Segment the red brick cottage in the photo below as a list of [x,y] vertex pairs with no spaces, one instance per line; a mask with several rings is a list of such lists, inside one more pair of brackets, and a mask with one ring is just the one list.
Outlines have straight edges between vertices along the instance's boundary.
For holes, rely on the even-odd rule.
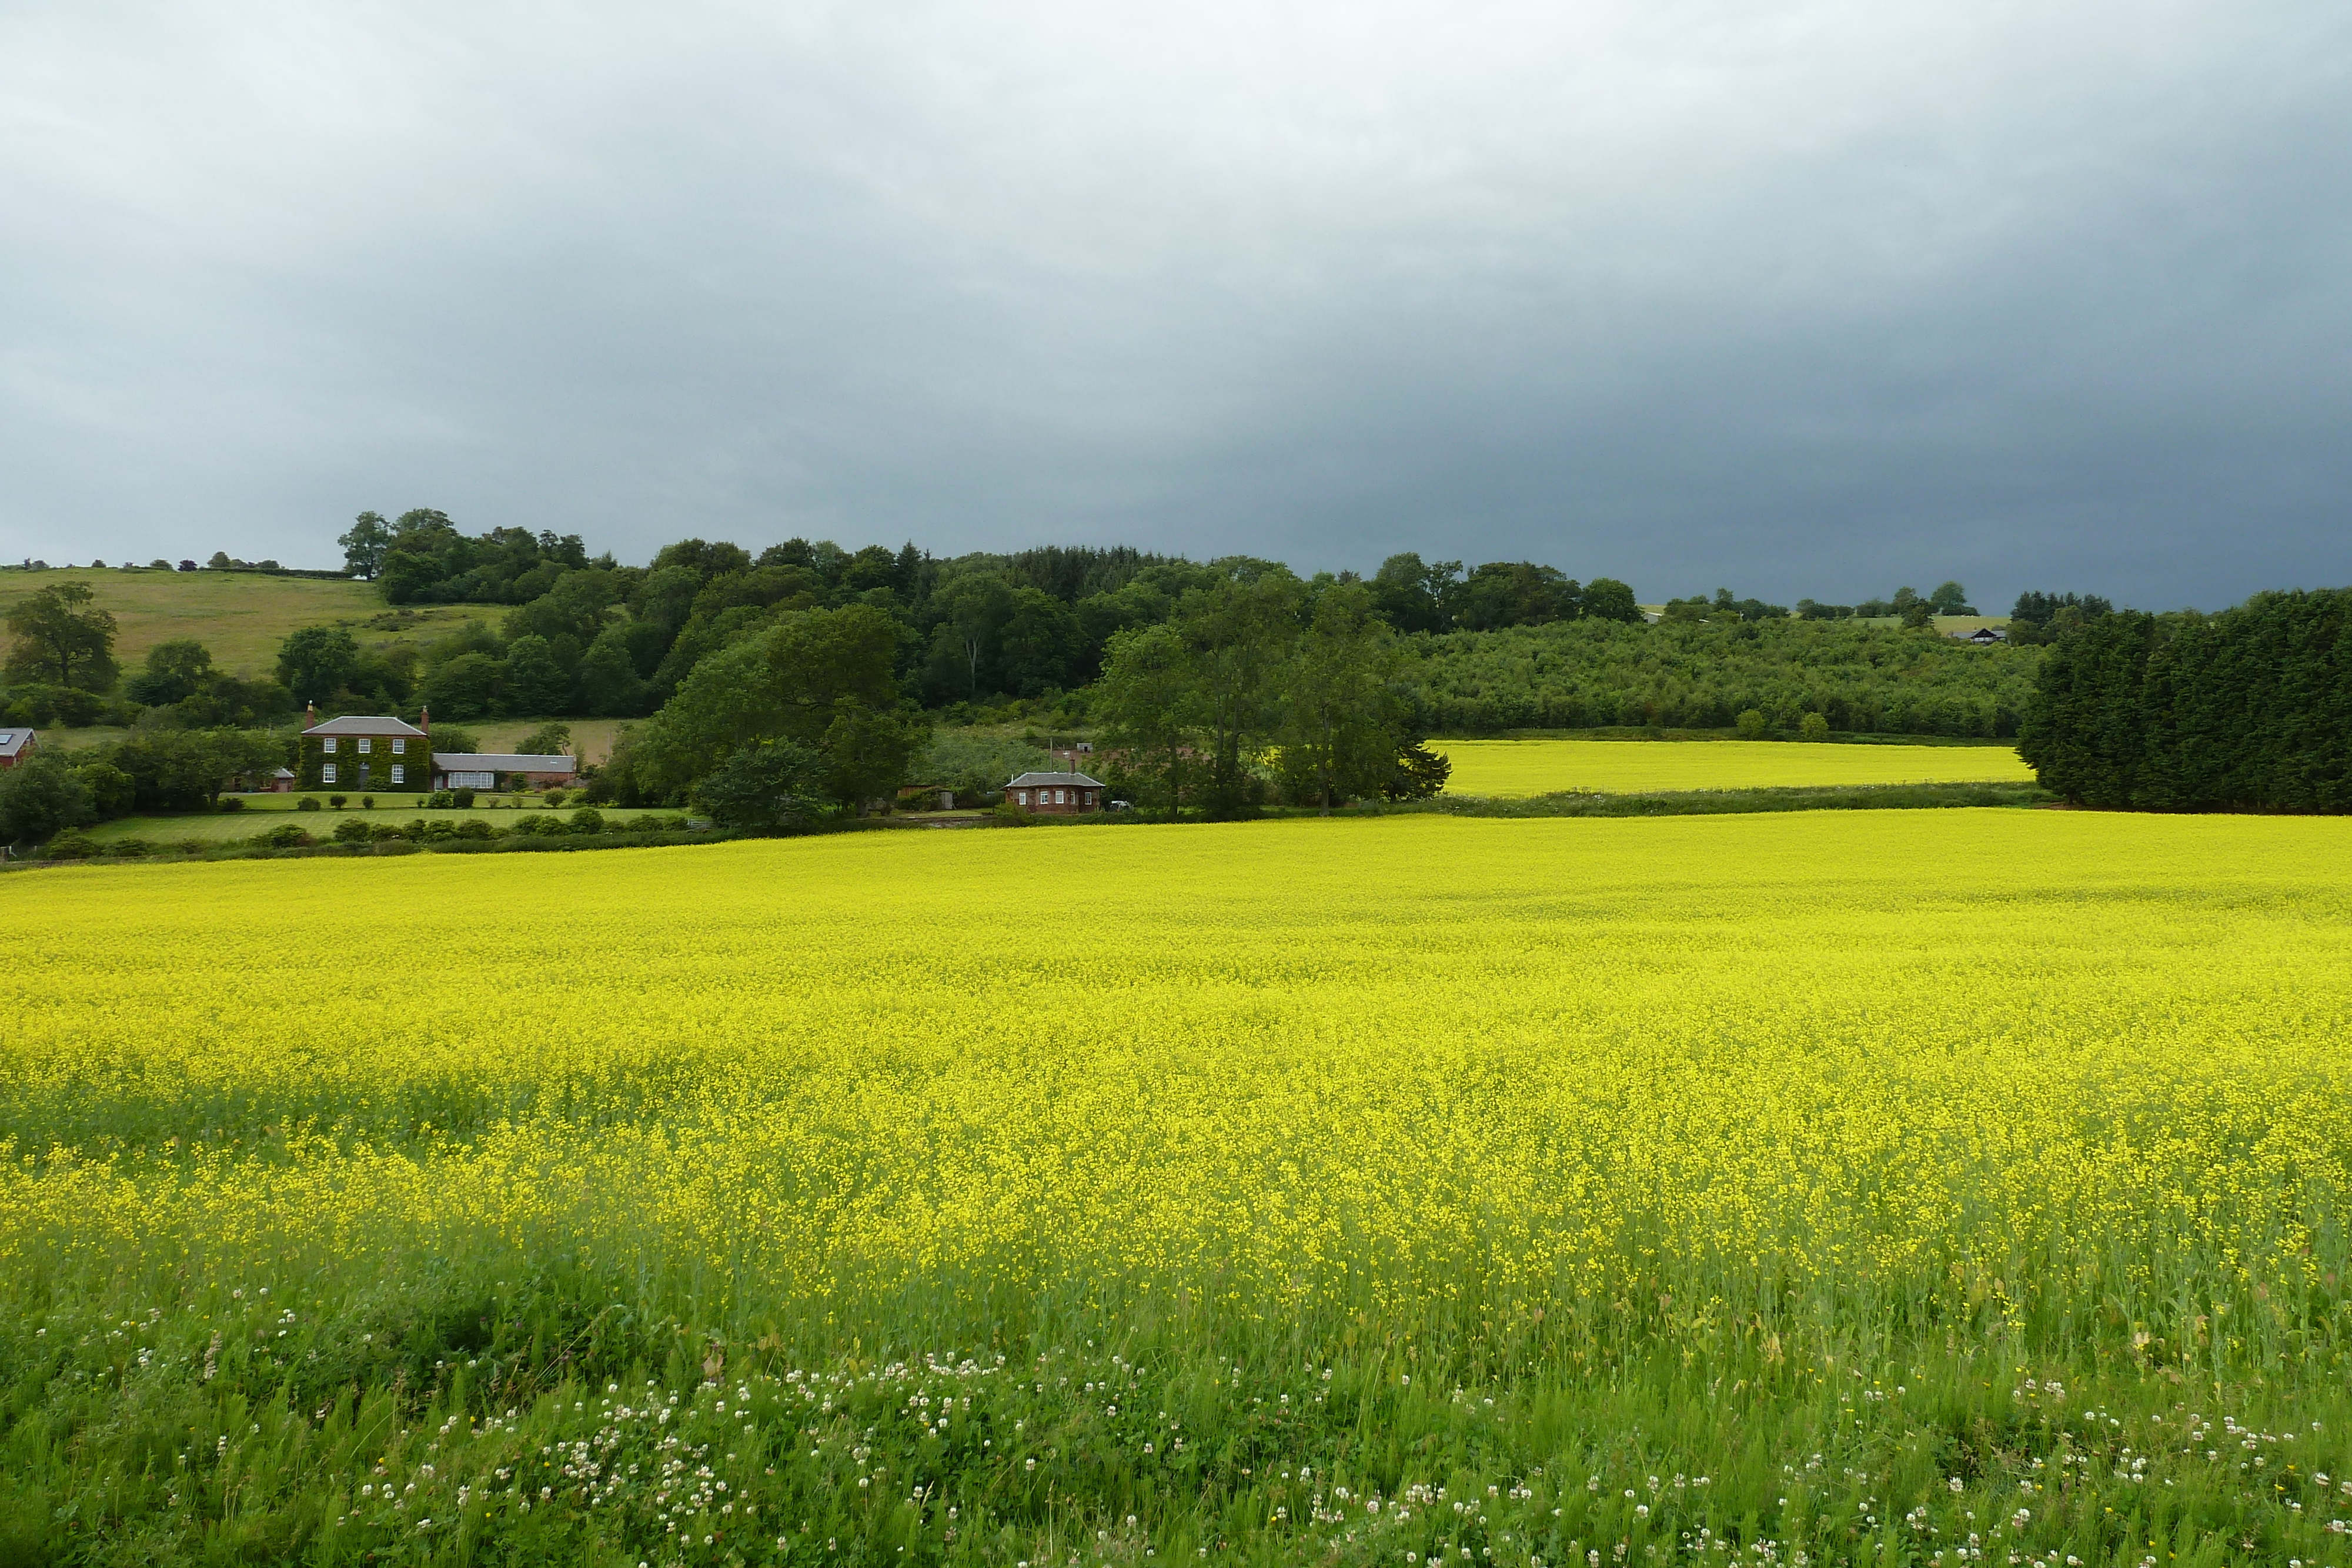
[[1105,787],[1097,780],[1078,772],[1027,772],[1013,779],[1005,788],[1007,800],[1018,808],[1040,814],[1076,814],[1102,810]]

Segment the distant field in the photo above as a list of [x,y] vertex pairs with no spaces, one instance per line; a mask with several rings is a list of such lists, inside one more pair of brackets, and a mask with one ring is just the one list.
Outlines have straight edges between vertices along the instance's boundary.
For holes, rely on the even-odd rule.
[[1570,790],[1621,792],[1867,785],[1922,782],[2031,781],[2034,776],[2010,747],[1814,744],[1782,742],[1664,742],[1539,739],[1536,740],[1436,740],[1431,745],[1454,763],[1448,793],[1509,799]]
[[430,641],[473,619],[497,625],[509,607],[499,605],[436,605],[390,609],[375,584],[210,571],[192,572],[79,569],[40,571],[0,570],[0,615],[16,601],[47,586],[70,580],[89,583],[99,606],[115,616],[120,628],[115,653],[127,672],[139,667],[148,650],[163,642],[188,637],[209,649],[216,666],[234,674],[251,677],[270,672],[284,637],[304,625],[336,624],[349,628],[363,647]]
[[474,736],[487,752],[511,752],[520,740],[546,723],[562,723],[571,728],[575,754],[583,764],[600,764],[608,758],[617,730],[629,720],[604,718],[557,717],[454,721]]

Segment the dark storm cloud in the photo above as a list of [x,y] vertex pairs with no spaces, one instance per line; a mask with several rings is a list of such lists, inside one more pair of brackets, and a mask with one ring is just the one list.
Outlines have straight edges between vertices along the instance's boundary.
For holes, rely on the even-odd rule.
[[1709,589],[1848,599],[1957,575],[1988,601],[2029,586],[2099,588],[2139,603],[2220,605],[2263,585],[2350,581],[2352,12],[2321,4],[1927,7],[1668,3],[1617,5],[965,6],[15,5],[0,27],[0,553],[76,559],[232,552],[324,564],[352,512],[437,505],[465,523],[577,530],[630,559],[688,532],[760,544],[794,532],[959,550],[1084,539],[1367,569],[1392,549],[1475,559],[1528,555],[1660,594]]

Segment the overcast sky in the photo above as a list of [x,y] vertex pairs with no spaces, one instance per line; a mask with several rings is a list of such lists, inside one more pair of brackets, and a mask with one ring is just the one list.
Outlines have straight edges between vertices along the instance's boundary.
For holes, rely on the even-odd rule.
[[2137,605],[2219,607],[2261,587],[2352,583],[2352,14],[2337,0],[1921,5],[1870,0],[1394,3],[582,4],[0,1],[0,558],[239,557],[330,566],[352,513],[436,506],[462,525],[573,531],[632,561],[686,534],[762,545],[794,534],[960,551],[1090,541],[1370,570],[1385,555],[1534,559],[1632,581],[1643,599],[1713,589],[1842,601],[1958,577],[1989,610],[2027,587],[2102,591]]

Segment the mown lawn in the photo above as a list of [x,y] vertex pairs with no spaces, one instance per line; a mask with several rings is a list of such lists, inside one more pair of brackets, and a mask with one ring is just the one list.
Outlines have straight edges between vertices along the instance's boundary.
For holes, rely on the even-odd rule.
[[[103,843],[135,838],[168,847],[191,839],[212,844],[245,840],[289,821],[296,821],[315,836],[326,839],[343,820],[356,818],[376,824],[400,825],[417,818],[480,819],[498,828],[508,828],[523,811],[544,812],[550,809],[535,804],[514,809],[484,807],[429,810],[418,805],[383,805],[390,797],[378,797],[379,806],[371,811],[353,804],[341,811],[328,810],[295,815],[292,803],[299,796],[257,797],[255,806],[241,811],[123,818],[88,829],[89,838]],[[572,811],[559,808],[556,814],[568,821]]]

